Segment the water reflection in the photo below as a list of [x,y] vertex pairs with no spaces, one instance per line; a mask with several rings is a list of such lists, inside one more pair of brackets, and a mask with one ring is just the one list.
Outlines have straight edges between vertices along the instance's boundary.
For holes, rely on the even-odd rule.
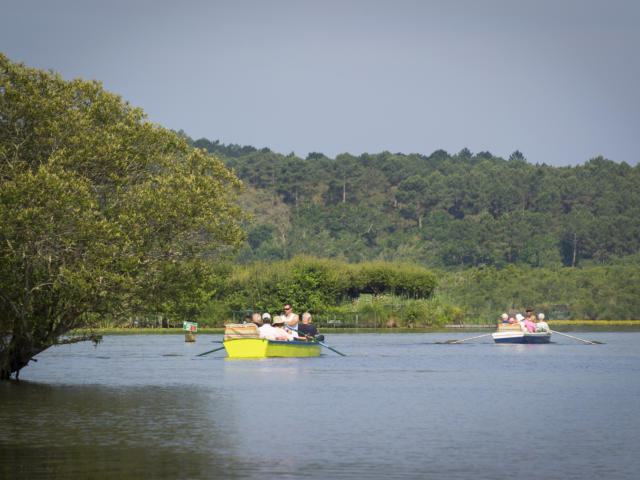
[[[93,478],[199,478],[207,471],[215,478],[215,472],[239,461],[235,449],[233,422],[226,421],[235,415],[233,404],[226,397],[192,387],[135,387],[113,388],[94,386],[52,386],[22,381],[0,385],[3,408],[0,414],[0,478],[85,478],[88,471]],[[224,478],[234,478],[233,472],[225,471]]]

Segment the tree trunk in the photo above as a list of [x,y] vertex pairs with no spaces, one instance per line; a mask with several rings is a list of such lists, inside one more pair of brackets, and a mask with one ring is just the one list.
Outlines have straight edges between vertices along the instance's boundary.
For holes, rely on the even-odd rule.
[[17,380],[20,370],[28,365],[30,361],[37,361],[34,357],[51,346],[57,344],[68,344],[86,341],[92,341],[96,345],[102,340],[102,336],[93,334],[82,336],[68,338],[60,341],[56,339],[55,341],[35,344],[31,339],[31,335],[23,335],[14,333],[9,341],[0,352],[0,380],[9,380],[13,373]]
[[346,176],[343,176],[343,189],[342,202],[343,204],[346,203]]
[[26,366],[29,362],[39,351],[34,353],[33,345],[27,337],[13,335],[10,341],[6,346],[2,354],[2,361],[0,365],[0,380],[8,380],[13,373],[18,379],[19,371]]

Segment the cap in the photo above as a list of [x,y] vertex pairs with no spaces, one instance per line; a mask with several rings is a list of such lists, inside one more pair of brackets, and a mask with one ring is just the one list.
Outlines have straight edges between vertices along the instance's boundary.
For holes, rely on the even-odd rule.
[[262,314],[262,319],[271,319],[270,313],[266,312]]

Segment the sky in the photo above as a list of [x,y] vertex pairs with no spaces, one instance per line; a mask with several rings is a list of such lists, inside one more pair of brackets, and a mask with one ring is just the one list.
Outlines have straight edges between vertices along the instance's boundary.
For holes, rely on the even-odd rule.
[[55,0],[0,0],[0,50],[12,60],[35,68],[56,70],[66,79],[100,80],[105,88],[145,111],[151,121],[193,137],[256,147],[304,157],[310,152],[321,152],[330,157],[346,152],[356,155],[386,151],[425,154],[441,149],[453,154],[467,147],[473,153],[487,151],[504,158],[519,149],[529,162],[559,166],[581,164],[596,156],[637,165],[640,155],[640,2],[616,0],[315,0]]

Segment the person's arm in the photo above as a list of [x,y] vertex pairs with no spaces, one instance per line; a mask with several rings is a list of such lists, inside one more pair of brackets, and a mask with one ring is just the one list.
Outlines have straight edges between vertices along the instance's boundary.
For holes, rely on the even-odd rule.
[[299,321],[299,317],[297,314],[293,314],[291,320],[287,321],[286,319],[285,322],[285,323],[290,326],[292,326],[298,323]]

